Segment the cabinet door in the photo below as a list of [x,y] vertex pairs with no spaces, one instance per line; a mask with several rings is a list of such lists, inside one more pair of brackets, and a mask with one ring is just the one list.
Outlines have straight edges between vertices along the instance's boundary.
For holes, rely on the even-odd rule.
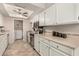
[[50,50],[50,56],[69,56],[67,55],[66,54],[61,52],[61,51],[56,50],[55,48],[51,47]]
[[2,39],[0,43],[0,55],[4,55],[3,54],[7,46],[7,35],[3,35],[0,39]]
[[39,21],[38,20],[38,15],[36,15],[35,18],[35,22]]
[[37,52],[41,51],[40,50],[40,44],[38,35],[35,35],[34,43],[34,47]]
[[5,43],[3,38],[0,45],[0,51],[1,49],[0,54],[0,55],[4,55],[3,54],[5,50],[5,46],[4,45]]
[[7,35],[4,35],[4,51],[6,49],[8,44]]
[[0,13],[0,26],[3,26],[3,17]]
[[43,56],[49,56],[49,46],[46,44],[40,41],[40,55]]
[[75,19],[78,23],[79,21],[79,3],[76,3],[75,5],[76,9],[75,7],[76,10]]
[[45,25],[55,25],[56,23],[56,14],[55,5],[53,5],[46,10],[45,11]]
[[39,14],[39,26],[44,26],[45,25],[44,22],[44,12],[43,12]]
[[56,10],[57,18],[56,16],[57,20],[57,23],[60,24],[69,24],[73,22],[74,20],[75,22],[75,12],[74,8],[75,10],[74,6],[75,7],[73,3],[60,3],[56,4]]
[[33,18],[33,22],[37,22],[38,20],[38,15],[37,15]]
[[[2,48],[3,47],[1,41],[0,43],[0,57],[3,53]],[[1,39],[1,38],[0,37],[0,39]]]

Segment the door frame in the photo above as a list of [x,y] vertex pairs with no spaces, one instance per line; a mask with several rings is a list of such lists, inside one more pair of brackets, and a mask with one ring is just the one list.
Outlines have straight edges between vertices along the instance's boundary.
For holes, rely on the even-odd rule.
[[15,21],[22,21],[22,41],[23,39],[23,20],[14,20],[14,33],[15,41],[20,39],[16,39],[15,28]]

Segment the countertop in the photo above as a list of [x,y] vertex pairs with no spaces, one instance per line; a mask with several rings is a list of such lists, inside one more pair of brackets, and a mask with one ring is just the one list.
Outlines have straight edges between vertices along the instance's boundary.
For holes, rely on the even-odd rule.
[[8,32],[0,32],[0,37],[1,35],[10,34]]
[[39,34],[39,36],[40,36],[47,39],[48,40],[56,42],[60,44],[62,44],[69,47],[74,48],[78,48],[79,46],[79,37],[77,36],[73,36],[65,38],[67,39],[57,37],[51,36],[53,35],[45,34]]

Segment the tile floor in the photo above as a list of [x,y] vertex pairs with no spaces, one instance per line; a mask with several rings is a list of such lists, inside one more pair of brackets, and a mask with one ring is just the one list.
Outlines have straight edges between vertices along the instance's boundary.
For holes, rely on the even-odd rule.
[[37,53],[37,51],[36,53],[34,49],[33,51],[33,49],[28,43],[24,42],[21,40],[16,40],[14,44],[8,46],[8,47],[3,55],[4,56],[39,56]]

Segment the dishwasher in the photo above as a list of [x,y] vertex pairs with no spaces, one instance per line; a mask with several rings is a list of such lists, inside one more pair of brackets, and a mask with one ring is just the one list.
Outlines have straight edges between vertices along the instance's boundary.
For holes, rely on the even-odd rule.
[[32,33],[30,33],[30,44],[34,49],[34,34]]

